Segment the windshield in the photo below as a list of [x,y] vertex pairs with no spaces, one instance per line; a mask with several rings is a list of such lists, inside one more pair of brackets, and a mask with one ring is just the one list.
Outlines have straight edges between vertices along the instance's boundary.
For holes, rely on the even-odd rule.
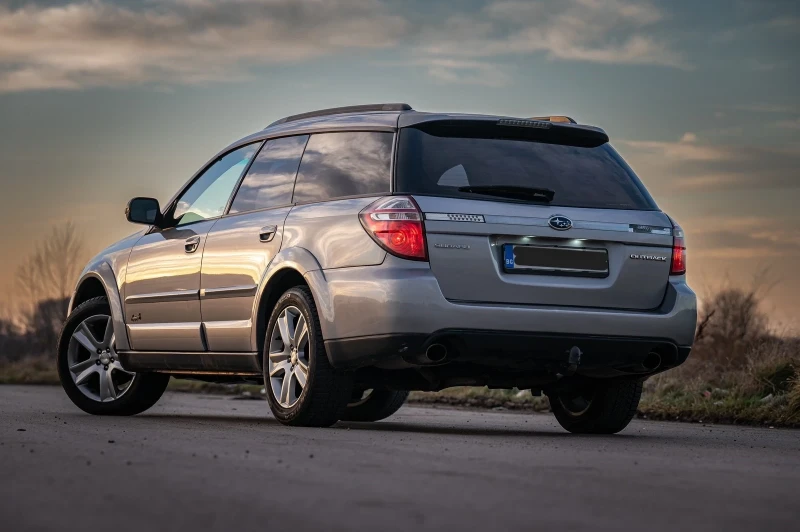
[[434,135],[414,128],[405,128],[400,131],[395,185],[396,192],[499,201],[518,198],[503,198],[501,193],[489,195],[485,187],[520,187],[553,191],[553,198],[548,205],[595,208],[645,210],[657,210],[656,206],[631,169],[608,143],[595,147],[582,147],[525,140]]

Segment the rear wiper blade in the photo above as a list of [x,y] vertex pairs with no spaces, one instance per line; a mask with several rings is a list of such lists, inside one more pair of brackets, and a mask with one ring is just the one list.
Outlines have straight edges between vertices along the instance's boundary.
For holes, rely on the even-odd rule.
[[545,188],[525,187],[505,185],[499,185],[495,186],[463,186],[458,188],[459,191],[464,192],[488,195],[513,199],[530,200],[549,202],[553,200],[556,191]]

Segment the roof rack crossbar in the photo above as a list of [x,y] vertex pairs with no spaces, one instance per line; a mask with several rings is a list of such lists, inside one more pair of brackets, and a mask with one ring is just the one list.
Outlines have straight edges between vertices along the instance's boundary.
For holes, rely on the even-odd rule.
[[405,103],[384,103],[382,104],[376,104],[356,105],[325,109],[309,112],[288,116],[271,123],[268,127],[303,119],[331,115],[338,114],[359,113],[377,111],[408,111],[413,110],[411,106]]
[[556,123],[563,123],[578,124],[573,118],[567,116],[559,115],[553,115],[549,116],[532,117],[528,119],[533,120],[546,121]]

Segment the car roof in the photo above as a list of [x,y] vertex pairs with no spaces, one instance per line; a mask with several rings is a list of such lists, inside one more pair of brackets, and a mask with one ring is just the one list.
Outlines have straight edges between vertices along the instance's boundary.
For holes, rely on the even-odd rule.
[[414,126],[426,122],[449,120],[484,120],[488,121],[507,120],[539,122],[550,122],[560,127],[588,129],[605,133],[601,128],[576,123],[573,119],[562,115],[549,115],[525,118],[496,115],[457,113],[422,112],[414,110],[407,104],[371,104],[318,110],[282,118],[272,123],[264,129],[247,136],[228,146],[225,151],[250,142],[283,136],[347,130],[393,132],[401,128]]

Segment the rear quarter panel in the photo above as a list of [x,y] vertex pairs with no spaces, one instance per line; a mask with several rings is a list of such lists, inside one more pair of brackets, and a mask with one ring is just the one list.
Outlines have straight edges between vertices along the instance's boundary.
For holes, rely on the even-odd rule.
[[323,270],[348,267],[376,265],[384,261],[386,254],[372,239],[362,227],[358,217],[360,211],[381,196],[344,199],[297,206],[293,208],[285,222],[282,248],[300,247],[309,251],[316,259]]

